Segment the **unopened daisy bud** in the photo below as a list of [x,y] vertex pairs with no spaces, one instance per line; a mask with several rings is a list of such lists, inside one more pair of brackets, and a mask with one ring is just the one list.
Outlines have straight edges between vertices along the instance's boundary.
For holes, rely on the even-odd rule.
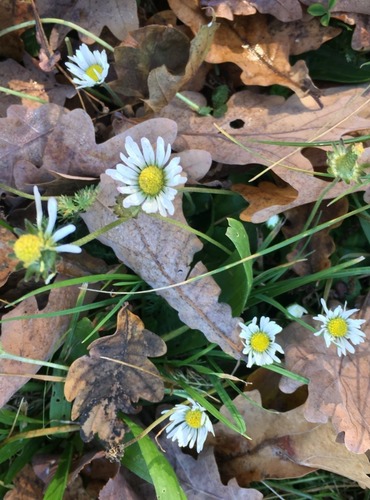
[[248,326],[240,322],[241,331],[240,336],[244,345],[243,354],[248,355],[247,367],[251,367],[254,363],[260,366],[271,364],[274,362],[280,362],[280,360],[275,354],[278,350],[282,355],[284,352],[281,346],[275,342],[275,336],[283,330],[275,321],[271,321],[270,318],[262,316],[260,320],[260,325],[257,325],[257,317],[253,318],[252,322]]
[[127,158],[123,153],[119,154],[123,163],[116,165],[116,169],[107,169],[105,173],[115,180],[124,184],[116,189],[121,193],[127,195],[123,201],[123,207],[141,206],[142,210],[147,213],[159,212],[163,217],[174,214],[174,206],[172,202],[177,194],[176,186],[183,184],[187,181],[187,177],[182,175],[182,170],[179,157],[175,157],[170,160],[171,148],[169,143],[166,147],[162,137],[158,137],[155,151],[147,138],[141,138],[141,149],[131,137],[127,137],[125,143]]
[[342,141],[338,144],[333,144],[333,151],[327,153],[328,172],[338,179],[342,180],[348,184],[353,181],[358,183],[363,173],[364,165],[359,164],[358,161],[364,150],[362,143],[351,144],[346,147]]
[[308,313],[308,311],[302,306],[296,303],[289,305],[287,308],[288,313],[292,316],[296,318],[301,318],[303,315]]
[[323,335],[327,348],[332,343],[337,346],[337,350],[338,356],[346,355],[348,350],[349,354],[355,352],[353,345],[357,345],[363,342],[366,336],[364,332],[361,331],[360,326],[367,320],[357,319],[355,320],[348,317],[358,311],[357,309],[346,310],[346,303],[343,307],[338,305],[333,311],[328,309],[327,305],[324,299],[321,299],[321,303],[325,312],[325,315],[320,314],[312,319],[322,322],[321,329],[314,334],[316,336]]
[[103,83],[107,77],[109,66],[105,50],[99,52],[98,50],[90,51],[86,44],[82,44],[78,50],[76,50],[76,55],[67,57],[73,62],[67,62],[66,66],[70,72],[74,75],[73,81],[76,85],[78,89],[95,86]]
[[281,219],[279,216],[279,215],[274,214],[276,215],[271,216],[266,222],[266,226],[271,230],[275,228],[279,223]]
[[[202,450],[206,439],[209,432],[210,432],[214,435],[213,427],[211,422],[203,407],[199,404],[190,398],[188,398],[191,404],[190,406],[182,404],[175,405],[175,408],[169,419],[171,423],[166,428],[167,438],[172,439],[172,441],[178,441],[178,445],[181,447],[189,446],[189,448],[193,448],[196,442],[196,449],[199,454]],[[168,413],[168,410],[162,412],[162,414]]]

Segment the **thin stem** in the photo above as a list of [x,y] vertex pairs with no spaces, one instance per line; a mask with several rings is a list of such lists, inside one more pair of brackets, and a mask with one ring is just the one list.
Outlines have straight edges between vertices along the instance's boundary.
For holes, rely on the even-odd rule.
[[27,358],[11,354],[4,351],[3,350],[0,354],[0,359],[5,359],[22,362],[25,363],[38,365],[45,366],[62,370],[67,371],[69,370],[69,367],[64,365],[59,364],[45,361]]
[[95,239],[102,234],[103,234],[118,226],[128,219],[123,217],[114,221],[100,229],[97,230],[74,242],[72,243],[75,245],[82,246],[91,241]]
[[23,99],[26,99],[38,102],[42,104],[46,104],[49,102],[48,101],[38,97],[34,96],[21,92],[12,90],[8,88],[0,86],[0,91],[4,93],[16,96]]
[[109,93],[112,98],[114,103],[121,108],[125,107],[124,106],[123,102],[121,100],[118,95],[114,92],[106,82],[104,82],[100,85]]

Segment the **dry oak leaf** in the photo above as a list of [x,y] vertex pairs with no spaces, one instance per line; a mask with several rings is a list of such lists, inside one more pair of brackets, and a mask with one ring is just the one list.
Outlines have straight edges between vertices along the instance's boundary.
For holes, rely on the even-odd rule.
[[144,100],[151,109],[157,112],[171,101],[175,95],[196,73],[207,53],[218,25],[214,23],[210,26],[206,25],[201,27],[194,39],[189,44],[189,39],[177,29],[157,25],[144,27],[134,32],[115,49],[116,70],[119,78],[110,84],[115,91],[126,96],[137,96]]
[[[41,17],[47,18],[48,17],[57,18],[72,22],[76,24],[97,36],[99,36],[105,26],[112,32],[114,36],[120,40],[124,39],[128,33],[138,27],[137,4],[135,0],[125,0],[123,3],[116,0],[105,0],[103,3],[98,0],[67,0],[60,2],[51,2],[48,0],[38,0],[37,5]],[[59,44],[64,38],[65,34],[69,32],[72,28],[56,25],[50,38],[51,48],[56,49]],[[92,42],[91,38],[84,34],[79,33],[81,40],[87,43]],[[54,36],[57,29],[58,39]]]
[[[294,250],[287,254],[287,258],[288,262],[293,262],[304,256],[306,260],[292,264],[292,269],[300,276],[304,276],[312,274],[331,267],[330,256],[335,252],[335,244],[333,239],[329,234],[331,230],[341,225],[340,221],[314,234],[309,238],[303,238],[295,245]],[[284,214],[286,222],[282,227],[282,232],[286,238],[290,238],[303,232],[306,223],[313,209],[313,204],[306,204],[287,211]],[[328,207],[326,203],[321,204],[318,210],[320,217],[316,219],[315,224],[322,224],[348,213],[348,198],[343,198]]]
[[117,315],[117,330],[115,334],[94,341],[89,347],[89,356],[84,356],[76,360],[69,369],[65,385],[65,396],[68,401],[74,401],[71,416],[72,420],[80,419],[82,440],[91,441],[96,433],[107,448],[120,444],[125,433],[125,427],[122,421],[117,416],[119,411],[129,414],[140,412],[140,407],[134,407],[132,403],[137,403],[140,398],[153,402],[158,402],[163,398],[164,390],[164,385],[157,369],[147,358],[162,356],[166,351],[166,345],[160,337],[145,329],[141,319],[123,307]]
[[[245,85],[259,85],[266,86],[278,84],[289,88],[302,97],[310,93],[316,100],[320,93],[311,80],[308,73],[308,68],[303,60],[297,61],[294,66],[290,65],[289,56],[300,54],[309,50],[314,50],[321,46],[324,42],[338,35],[341,31],[336,28],[327,29],[321,26],[319,20],[309,16],[303,21],[285,23],[261,14],[250,16],[239,16],[231,22],[224,19],[219,19],[219,27],[215,34],[214,38],[206,59],[208,63],[218,64],[228,62],[233,62],[242,69],[241,80]],[[200,7],[198,0],[169,0],[169,4],[179,19],[195,33],[199,30],[199,25],[206,24],[209,20]]]
[[[19,316],[42,313],[49,313],[69,309],[75,305],[79,292],[78,286],[51,290],[46,307],[40,311],[35,298],[31,297],[26,299],[19,304],[10,312],[4,315],[2,319],[6,321],[2,325],[1,345],[6,352],[19,356],[33,359],[48,360],[53,353],[59,341],[67,330],[70,320],[70,316],[66,315],[43,318],[38,318],[9,321],[11,319]],[[17,390],[21,388],[39,370],[41,366],[10,360],[0,359],[0,404],[0,408],[4,406]]]
[[[46,73],[40,70],[34,63],[31,57],[24,56],[24,66],[11,59],[0,62],[0,85],[11,89],[17,91],[52,102],[62,106],[67,98],[71,98],[77,93],[72,85],[64,85],[57,83],[53,73]],[[6,116],[7,107],[13,104],[22,104],[28,108],[36,108],[41,106],[40,103],[26,98],[22,99],[18,97],[10,95],[5,95],[1,97],[0,106],[0,116]]]
[[[294,323],[285,328],[283,338],[286,368],[305,377],[309,378],[308,391],[308,398],[303,406],[305,418],[310,422],[322,423],[331,422],[339,438],[351,452],[358,453],[363,453],[370,449],[370,407],[369,403],[370,387],[369,367],[370,355],[369,343],[370,339],[370,309],[368,305],[357,316],[368,321],[361,327],[367,336],[365,342],[355,347],[355,353],[344,356],[338,357],[336,348],[333,344],[327,349],[323,339],[307,333],[306,329],[298,324]],[[280,384],[280,389],[288,394],[295,391],[297,386],[293,381],[283,378]],[[308,315],[303,319],[310,324],[316,324]]]
[[[88,177],[98,178],[100,174],[108,168],[113,168],[119,161],[119,155],[123,150],[124,139],[130,134],[129,130],[114,137],[101,144],[96,144],[94,125],[90,117],[84,110],[80,109],[69,111],[55,104],[46,104],[34,110],[30,110],[23,106],[16,105],[9,108],[7,118],[0,118],[0,182],[25,191],[32,191],[31,186],[52,181],[56,175]],[[137,126],[141,137],[156,133],[160,130],[165,142],[172,142],[176,136],[176,126],[172,120],[160,119],[147,121]]]
[[[0,30],[2,30],[29,20],[33,19],[31,4],[22,0],[2,0],[0,3]],[[22,59],[22,55],[24,51],[24,44],[20,36],[22,32],[18,30],[1,37],[0,58],[12,58],[20,61]]]
[[182,452],[177,443],[164,437],[159,439],[161,446],[166,451],[166,456],[172,466],[188,500],[222,500],[226,499],[239,500],[262,500],[263,494],[254,489],[248,489],[240,487],[235,479],[231,479],[226,485],[221,482],[220,476],[212,447],[206,447],[196,460],[190,455]]
[[[240,485],[246,486],[252,481],[258,481],[267,478],[276,478],[299,477],[319,468],[333,472],[357,481],[363,487],[370,487],[370,480],[367,476],[370,472],[370,465],[367,457],[364,453],[360,455],[349,451],[342,445],[336,442],[336,435],[330,423],[319,425],[305,421],[303,405],[283,413],[265,410],[261,406],[261,398],[258,391],[254,390],[237,397],[233,402],[246,421],[248,434],[252,439],[245,439],[221,423],[215,425],[215,453],[223,481],[235,477]],[[232,418],[224,406],[220,411],[229,418]]]
[[[314,140],[337,141],[341,138],[369,128],[370,120],[359,116],[360,111],[369,103],[369,93],[364,86],[350,86],[323,90],[321,98],[324,108],[310,110],[294,95],[287,99],[277,96],[258,95],[250,91],[244,91],[234,94],[228,102],[228,110],[224,117],[218,119],[198,116],[185,105],[177,100],[173,101],[158,114],[176,120],[178,127],[178,136],[173,146],[176,151],[192,148],[204,149],[211,152],[214,161],[230,164],[253,164],[257,162],[272,166],[272,171],[298,193],[295,199],[282,206],[278,198],[277,203],[262,190],[257,205],[251,204],[244,213],[245,219],[257,223],[266,221],[272,215],[297,206],[316,201],[328,183],[312,175],[313,167],[310,161],[301,153],[300,149],[282,145],[264,144],[256,142],[257,140],[307,142]],[[348,185],[341,181],[325,195],[325,199],[335,198],[348,189]],[[201,106],[206,105],[204,96],[193,92],[184,92],[185,96]],[[229,140],[214,127],[214,122],[247,148],[242,148]],[[289,190],[284,193],[289,197],[293,195],[293,191]],[[288,167],[294,167],[304,171],[292,170]],[[359,186],[357,190],[365,190],[365,187]]]
[[296,20],[301,19],[302,15],[302,9],[298,0],[286,0],[281,2],[274,0],[201,0],[200,4],[202,8],[207,7],[211,7],[214,11],[216,17],[223,17],[232,21],[236,15],[251,15],[256,13],[257,11],[262,14],[269,14],[284,22],[290,22]]
[[9,276],[15,269],[18,262],[16,258],[9,257],[13,250],[12,245],[17,239],[11,231],[6,228],[1,226],[0,229],[0,289],[7,281]]
[[[210,276],[179,286],[175,286],[190,278],[194,278],[208,271],[200,261],[192,268],[193,255],[202,249],[202,243],[194,234],[183,227],[171,224],[171,220],[177,221],[186,227],[187,223],[182,212],[182,197],[178,194],[174,202],[175,210],[174,216],[165,218],[154,217],[142,212],[135,218],[126,221],[117,227],[97,237],[101,242],[112,248],[116,256],[153,288],[161,288],[157,293],[166,299],[171,306],[178,311],[180,319],[191,328],[200,330],[210,342],[215,342],[226,352],[236,358],[240,358],[242,349],[239,333],[238,318],[234,318],[228,304],[218,302],[220,288]],[[108,175],[102,175],[97,200],[82,217],[91,232],[118,220],[113,210],[116,202],[117,185]],[[209,154],[199,150],[199,161],[211,164]],[[188,167],[181,158],[181,165],[186,173]],[[136,128],[131,130],[131,135],[136,139]]]

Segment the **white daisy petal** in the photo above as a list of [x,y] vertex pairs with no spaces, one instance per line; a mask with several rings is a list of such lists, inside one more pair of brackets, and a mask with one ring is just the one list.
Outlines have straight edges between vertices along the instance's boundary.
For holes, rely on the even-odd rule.
[[53,234],[53,238],[54,242],[56,242],[62,239],[68,235],[72,233],[76,230],[76,227],[72,224],[68,224],[70,225],[64,226],[65,227],[59,229]]
[[321,314],[317,315],[313,319],[322,323],[321,328],[313,334],[316,336],[323,335],[325,343],[328,349],[332,343],[337,347],[337,352],[338,356],[344,355],[355,352],[353,345],[357,345],[364,342],[366,336],[364,332],[361,331],[360,326],[366,321],[361,319],[350,319],[349,316],[359,311],[355,309],[346,310],[346,303],[343,307],[339,305],[333,310],[329,310],[325,300],[321,298],[321,303],[326,315]]
[[34,186],[33,190],[35,199],[36,211],[36,224],[38,229],[41,229],[42,227],[43,210],[42,207],[41,196],[37,186]]
[[115,169],[107,169],[106,173],[115,180],[124,185],[117,187],[118,192],[130,195],[122,201],[124,208],[141,205],[143,211],[147,213],[154,213],[159,212],[161,216],[173,215],[175,210],[172,201],[178,192],[176,187],[186,182],[188,178],[183,174],[180,162],[180,158],[176,157],[170,160],[171,149],[170,144],[166,146],[162,137],[157,137],[155,153],[150,141],[145,137],[141,139],[141,148],[129,135],[125,141],[126,155],[120,152],[121,163],[117,164]]
[[82,250],[79,246],[72,244],[63,244],[65,245],[60,245],[55,248],[56,251],[59,252],[64,252],[73,253],[77,254],[82,252]]
[[48,237],[50,236],[54,228],[57,217],[57,203],[56,199],[52,197],[53,198],[49,198],[47,208],[48,206],[48,223],[45,232],[45,236]]

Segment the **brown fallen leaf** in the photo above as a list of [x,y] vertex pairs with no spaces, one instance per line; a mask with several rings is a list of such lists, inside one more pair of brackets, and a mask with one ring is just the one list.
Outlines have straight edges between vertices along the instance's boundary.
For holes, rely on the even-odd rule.
[[257,11],[262,14],[269,14],[283,22],[289,22],[301,19],[302,15],[302,9],[298,0],[286,0],[283,2],[277,2],[273,0],[242,0],[201,0],[200,3],[201,7],[210,7],[214,10],[216,17],[225,17],[226,19],[233,20],[235,15],[251,15],[256,13]]
[[[366,455],[353,453],[348,450],[342,445],[336,442],[336,435],[330,423],[319,425],[307,422],[304,417],[304,405],[283,413],[269,411],[260,407],[261,399],[258,391],[254,390],[239,396],[233,401],[238,410],[245,419],[250,440],[245,439],[221,423],[215,424],[215,453],[223,481],[235,476],[239,484],[246,486],[252,481],[274,478],[299,477],[319,468],[331,471],[356,481],[363,487],[370,487],[370,480],[367,476],[370,472],[370,464]],[[220,411],[231,419],[229,412],[223,407]]]
[[26,464],[18,473],[14,479],[14,488],[6,493],[3,500],[31,500],[29,499],[41,500],[43,497],[44,489],[44,485],[42,481],[37,477],[30,464]]
[[[202,331],[209,341],[217,343],[223,350],[238,359],[241,355],[242,346],[239,334],[238,318],[233,318],[228,304],[218,302],[220,289],[212,277],[206,277],[200,280],[184,285],[171,288],[167,287],[204,273],[208,270],[200,261],[191,269],[194,254],[202,248],[200,240],[190,232],[169,222],[170,218],[156,218],[141,212],[137,218],[131,219],[98,237],[100,241],[113,249],[117,257],[154,288],[164,288],[157,292],[179,313],[180,319],[191,328]],[[117,195],[115,182],[106,175],[102,175],[97,200],[82,217],[91,232],[116,220],[113,209]],[[174,202],[175,213],[172,219],[186,225],[187,223],[182,212],[182,196],[177,196]],[[200,152],[199,159],[210,166],[208,153]],[[130,131],[134,140],[139,138],[136,127]],[[187,165],[181,160],[182,168],[187,172]]]
[[[301,239],[295,246],[294,250],[287,254],[287,258],[288,262],[293,262],[307,254],[306,260],[294,264],[292,268],[299,276],[303,276],[315,273],[328,268],[331,266],[330,257],[335,250],[335,244],[333,239],[330,235],[331,230],[341,225],[341,221],[314,234],[309,238]],[[296,235],[301,234],[312,211],[313,205],[308,204],[297,207],[285,212],[286,223],[282,227],[282,232],[286,238],[290,238]],[[315,219],[315,224],[321,224],[334,219],[348,212],[348,198],[343,198],[328,207],[326,203],[322,203],[317,213],[319,217]]]
[[201,500],[222,500],[226,499],[241,500],[262,500],[263,494],[254,489],[247,489],[239,486],[234,478],[229,480],[226,485],[221,482],[220,476],[212,447],[206,447],[196,460],[190,455],[183,453],[175,441],[163,437],[159,439],[161,446],[166,452],[166,457],[173,467],[177,477],[185,493],[188,500],[197,500],[201,491]]
[[[56,82],[54,74],[50,73],[46,74],[37,67],[34,60],[28,56],[25,56],[23,61],[24,65],[19,64],[15,61],[10,59],[0,62],[0,85],[4,87],[49,101],[62,106],[67,98],[71,98],[77,93],[72,85],[63,85]],[[5,95],[1,97],[0,106],[0,116],[6,116],[7,108],[13,104],[22,104],[28,108],[36,108],[42,106],[38,102],[9,95]]]
[[74,400],[71,417],[73,421],[78,418],[81,425],[81,436],[84,441],[90,441],[96,433],[108,449],[121,444],[125,431],[124,423],[117,416],[119,411],[130,414],[139,412],[141,407],[134,407],[132,403],[137,403],[140,398],[153,402],[158,402],[163,398],[164,390],[164,385],[157,369],[147,358],[160,356],[166,353],[166,346],[162,339],[144,328],[143,321],[125,308],[118,313],[117,320],[117,330],[115,334],[94,341],[89,347],[89,355],[77,359],[70,367],[65,384],[65,396],[68,401]]
[[[2,324],[2,334],[0,339],[3,349],[7,352],[15,355],[33,359],[48,360],[53,353],[58,342],[67,330],[71,317],[67,315],[41,318],[7,321]],[[75,305],[79,292],[78,286],[51,290],[46,306],[40,311],[34,296],[23,301],[11,311],[3,316],[4,321],[18,316],[58,311],[68,309]],[[13,395],[20,388],[41,368],[37,365],[4,359],[0,359],[0,409]]]
[[[303,407],[305,417],[309,422],[326,423],[330,420],[339,438],[352,453],[365,453],[370,447],[370,405],[368,404],[370,392],[369,375],[369,365],[370,353],[369,346],[370,334],[369,330],[370,310],[368,297],[357,317],[368,320],[361,328],[368,334],[365,342],[357,346],[354,354],[348,354],[342,358],[338,357],[336,348],[333,344],[327,349],[322,338],[318,338],[296,323],[292,323],[285,329],[282,337],[284,344],[286,368],[310,379],[308,386],[308,398]],[[288,393],[293,392],[297,386],[293,381],[283,378],[280,384],[281,390]],[[316,324],[308,315],[303,318],[310,324]]]
[[[137,5],[135,0],[125,0],[125,2],[118,2],[115,0],[106,0],[103,4],[99,2],[93,2],[90,0],[66,0],[62,2],[51,2],[48,0],[38,0],[37,5],[41,18],[51,17],[73,22],[84,28],[95,35],[99,36],[105,25],[112,32],[114,36],[120,40],[124,39],[128,33],[138,27]],[[61,25],[56,25],[50,38],[52,49],[56,49],[67,34],[72,29]],[[81,40],[86,43],[92,43],[92,40],[87,35],[79,33]]]
[[[242,69],[241,78],[242,82],[247,85],[259,85],[266,86],[277,84],[290,88],[301,97],[310,94],[317,100],[320,93],[311,80],[309,76],[307,67],[303,60],[296,62],[294,66],[289,65],[289,55],[295,55],[318,48],[321,44],[339,34],[340,30],[333,28],[323,28],[318,19],[314,19],[310,16],[303,21],[285,23],[261,14],[256,14],[252,16],[239,16],[232,21],[219,18],[220,24],[205,61],[216,64],[231,62],[236,64]],[[183,23],[190,27],[193,33],[197,32],[200,24],[206,24],[209,19],[198,5],[198,0],[169,0],[169,5]]]
[[[32,11],[31,4],[23,1],[24,0],[2,0],[0,3],[0,30],[2,30],[32,19]],[[23,46],[23,42],[20,36],[22,32],[18,30],[1,37],[0,54],[1,58],[12,58],[21,62],[24,49]]]
[[[307,142],[317,140],[337,141],[341,138],[367,129],[370,125],[370,119],[362,117],[369,101],[369,96],[366,86],[351,86],[323,90],[321,98],[324,108],[320,110],[310,110],[294,95],[286,100],[277,96],[258,95],[250,91],[244,91],[234,94],[228,102],[228,110],[224,117],[218,119],[198,116],[177,99],[173,101],[158,114],[176,120],[179,131],[173,147],[178,151],[191,148],[205,149],[211,152],[214,161],[230,164],[253,164],[257,161],[262,164],[272,166],[272,171],[298,193],[295,199],[282,206],[278,198],[278,207],[263,191],[256,207],[252,203],[243,214],[246,219],[256,223],[263,222],[273,215],[294,207],[316,201],[327,185],[326,181],[312,176],[313,166],[308,158],[301,153],[300,148],[293,148],[289,146],[257,143],[258,140]],[[325,195],[325,199],[335,198],[348,189],[348,185],[341,181]],[[201,106],[205,105],[204,96],[193,92],[183,92],[188,98]],[[243,149],[227,139],[214,127],[215,123],[247,148]],[[286,196],[291,196],[295,192],[288,190]],[[361,185],[357,190],[366,190]],[[301,170],[291,170],[290,166]]]
[[199,31],[192,41],[177,29],[165,26],[150,25],[130,33],[129,37],[125,40],[115,50],[116,70],[119,78],[110,84],[115,91],[126,96],[136,96],[145,100],[146,104],[154,111],[158,111],[170,102],[178,91],[194,76],[209,50],[217,26],[215,22],[210,26],[206,25],[201,27]]

